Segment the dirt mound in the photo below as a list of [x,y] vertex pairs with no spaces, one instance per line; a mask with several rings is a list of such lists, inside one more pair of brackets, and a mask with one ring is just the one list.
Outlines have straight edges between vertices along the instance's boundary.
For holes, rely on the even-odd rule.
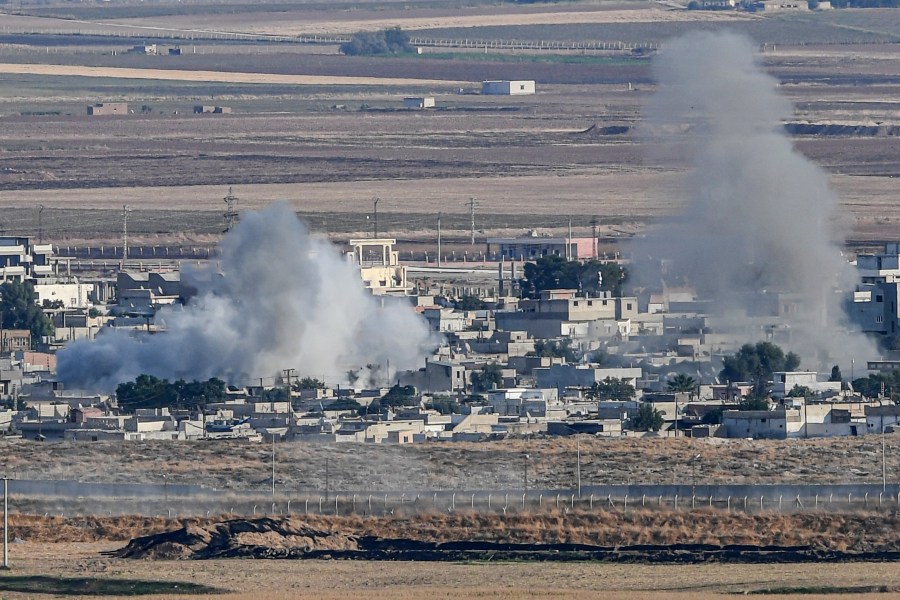
[[351,536],[315,529],[298,519],[281,519],[262,518],[253,520],[235,519],[204,526],[190,524],[178,530],[136,538],[124,548],[114,553],[115,556],[126,558],[168,559],[202,559],[239,557],[273,558],[283,556],[298,557],[308,553],[315,554],[336,551],[352,551],[358,549],[357,539]]

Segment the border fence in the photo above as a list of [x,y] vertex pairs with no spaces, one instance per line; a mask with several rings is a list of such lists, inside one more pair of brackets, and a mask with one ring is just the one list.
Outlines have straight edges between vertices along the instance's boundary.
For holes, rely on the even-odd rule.
[[373,516],[470,511],[475,513],[562,512],[652,510],[714,510],[755,514],[770,512],[848,512],[876,510],[900,510],[900,485],[852,484],[820,485],[616,485],[583,487],[580,493],[575,489],[534,490],[320,491],[276,490],[274,496],[270,491],[218,490],[199,486],[154,484],[98,483],[10,479],[11,504],[17,512],[58,516],[108,516],[137,515],[151,517],[198,517],[222,514],[247,516],[300,515],[342,515]]

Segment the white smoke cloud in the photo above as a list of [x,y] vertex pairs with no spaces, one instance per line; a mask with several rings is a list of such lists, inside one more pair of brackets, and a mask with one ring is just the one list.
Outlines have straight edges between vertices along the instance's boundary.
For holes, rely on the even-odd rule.
[[166,330],[156,335],[138,335],[120,330],[106,332],[93,341],[79,340],[58,353],[58,377],[67,384],[85,388],[108,390],[143,373],[170,379],[203,380],[214,377],[245,385],[260,377],[269,377],[286,368],[295,368],[300,376],[325,377],[328,382],[344,379],[348,370],[378,363],[384,376],[389,361],[391,372],[418,366],[433,343],[426,323],[404,300],[374,298],[365,290],[357,271],[327,240],[314,236],[283,202],[258,212],[243,213],[241,223],[220,242],[218,263],[182,272],[182,282],[199,290],[185,307],[166,307],[157,313],[156,322]]
[[[799,311],[784,318],[792,337],[787,345],[801,354],[810,368],[818,357],[836,362],[875,356],[874,346],[860,334],[846,332],[841,290],[851,289],[857,273],[841,255],[839,200],[828,184],[827,174],[794,149],[781,124],[793,113],[791,103],[777,92],[777,82],[757,65],[752,41],[734,34],[696,32],[668,43],[654,64],[659,89],[646,108],[646,142],[661,154],[689,161],[690,169],[683,189],[685,206],[683,213],[633,246],[637,280],[646,284],[658,275],[642,269],[641,260],[649,257],[671,259],[667,283],[684,282],[694,286],[702,297],[712,299],[721,315],[740,307],[746,313],[763,312],[778,293],[798,301]],[[748,332],[746,342],[760,341],[763,334]],[[745,324],[735,320],[736,330]]]

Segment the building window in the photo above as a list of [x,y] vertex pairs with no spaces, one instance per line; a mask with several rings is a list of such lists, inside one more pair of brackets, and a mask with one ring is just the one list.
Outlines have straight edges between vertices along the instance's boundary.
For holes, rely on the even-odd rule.
[[878,303],[882,303],[883,301],[883,296],[881,295],[877,295],[876,298],[876,302]]
[[626,310],[631,311],[632,309],[632,305],[631,303],[627,303],[626,308]]
[[877,315],[875,318],[875,322],[878,323],[882,323],[884,322],[884,318],[883,315]]

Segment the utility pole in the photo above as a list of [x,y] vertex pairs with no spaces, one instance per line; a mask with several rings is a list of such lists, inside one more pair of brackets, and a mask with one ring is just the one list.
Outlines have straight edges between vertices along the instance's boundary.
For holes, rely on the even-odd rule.
[[272,496],[274,500],[276,491],[276,457],[275,452],[276,434],[271,432],[272,438],[272,478],[271,482],[272,486]]
[[329,481],[329,458],[330,457],[326,456],[325,461],[325,499],[327,503],[329,496],[329,488],[330,490]]
[[374,238],[379,238],[378,217],[378,211],[377,209],[380,198],[376,197],[375,196],[373,204],[374,208],[373,212],[374,222]]
[[572,255],[571,247],[572,233],[572,220],[569,216],[568,223],[568,233],[566,247],[566,260],[572,260],[573,256]]
[[578,497],[581,498],[582,492],[581,465],[580,438],[581,437],[576,433],[576,454],[577,460],[576,464],[577,486]]
[[524,466],[523,481],[523,491],[527,496],[528,488],[528,463],[531,458],[529,454],[525,454],[524,457],[523,468]]
[[597,233],[597,227],[599,222],[597,217],[595,214],[590,222],[592,229],[592,258],[596,259],[598,256]]
[[40,204],[38,208],[38,243],[43,245],[43,235],[42,218],[42,214],[44,210],[44,205]]
[[[287,400],[289,407],[289,413],[293,414],[292,398],[291,393],[291,383],[292,373],[296,369],[290,368],[288,369],[284,369],[283,371],[285,375],[286,386],[287,396]],[[293,419],[292,424],[293,426]]]
[[128,258],[128,215],[129,209],[128,205],[123,205],[123,210],[122,214],[123,218],[123,268],[125,262]]
[[8,547],[8,485],[9,481],[8,477],[4,476],[3,481],[3,494],[4,498],[3,515],[3,553],[2,570],[9,570]]
[[227,195],[222,199],[226,204],[226,211],[223,216],[226,224],[226,228],[223,233],[226,233],[232,229],[236,225],[238,214],[236,209],[238,198],[232,194],[232,187],[229,187]]
[[442,237],[441,220],[442,214],[438,212],[437,227],[437,266],[441,268],[441,253]]
[[472,197],[469,202],[470,216],[470,245],[475,246],[475,211],[477,204],[477,199],[474,197]]

